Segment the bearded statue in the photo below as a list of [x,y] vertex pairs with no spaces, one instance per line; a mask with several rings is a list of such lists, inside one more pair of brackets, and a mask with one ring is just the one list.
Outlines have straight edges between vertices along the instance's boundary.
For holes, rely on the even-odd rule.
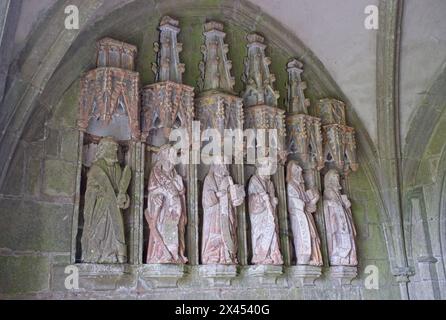
[[84,215],[84,227],[81,241],[82,249],[82,261],[85,263],[127,263],[127,251],[124,233],[124,226],[122,214],[122,210],[128,208],[130,203],[130,199],[127,192],[131,177],[131,169],[127,166],[122,170],[117,158],[118,145],[112,137],[107,137],[100,140],[96,154],[96,158],[88,172],[87,177],[87,184],[85,196]]

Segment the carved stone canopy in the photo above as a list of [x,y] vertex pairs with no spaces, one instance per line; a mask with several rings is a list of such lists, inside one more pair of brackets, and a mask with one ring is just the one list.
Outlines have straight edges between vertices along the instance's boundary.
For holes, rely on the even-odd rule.
[[287,153],[285,147],[286,128],[285,125],[285,111],[279,108],[273,107],[266,105],[260,105],[256,106],[253,106],[245,109],[245,129],[277,129],[277,135],[278,141],[276,141],[278,150],[279,161],[282,163],[286,162]]
[[358,168],[356,153],[355,129],[346,125],[345,108],[345,104],[341,101],[333,99],[322,99],[317,104],[316,109],[321,119],[323,127],[324,155],[326,163],[334,167],[340,172],[347,173],[351,171],[356,171]]
[[321,122],[319,118],[303,114],[292,113],[288,115],[286,120],[287,128],[287,141],[288,153],[291,157],[293,154],[298,161],[300,166],[305,169],[311,169],[309,168],[320,170],[324,167],[324,159],[322,139]]
[[176,83],[169,81],[157,83],[144,87],[142,93],[141,112],[142,122],[141,127],[143,140],[147,140],[153,130],[159,129],[163,129],[165,138],[168,138],[172,129],[185,128],[190,132],[194,115],[194,88],[186,85]]
[[346,125],[345,108],[346,107],[344,102],[334,99],[320,99],[316,105],[316,112],[321,119],[323,126],[333,124]]
[[224,129],[234,129],[238,128],[243,129],[243,125],[244,117],[242,99],[236,96],[216,91],[209,91],[204,95],[200,95],[195,101],[197,108],[197,118],[201,124],[201,129],[209,129],[207,128],[218,129],[224,135]]
[[135,61],[137,53],[137,47],[133,45],[110,38],[103,38],[97,42],[97,67],[114,67],[133,71],[135,68]]
[[141,107],[142,135],[144,140],[148,139],[153,131],[159,129],[163,129],[164,138],[168,139],[172,129],[181,128],[185,128],[190,132],[194,115],[194,88],[186,85],[182,85],[182,75],[185,70],[184,65],[180,61],[179,53],[182,51],[182,44],[177,42],[177,36],[180,30],[178,21],[168,16],[164,16],[161,20],[159,28],[160,32],[159,42],[155,43],[155,51],[157,54],[157,64],[153,64],[153,70],[156,75],[157,83],[149,85],[143,88]]
[[139,74],[131,71],[115,68],[98,68],[87,73],[82,79],[81,86],[80,110],[78,125],[81,130],[99,136],[113,136],[119,140],[139,139],[140,134],[139,121]]

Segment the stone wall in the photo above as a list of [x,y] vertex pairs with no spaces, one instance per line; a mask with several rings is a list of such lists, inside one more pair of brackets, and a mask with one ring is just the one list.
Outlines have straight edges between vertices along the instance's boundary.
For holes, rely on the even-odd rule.
[[[379,221],[379,205],[366,176],[362,169],[351,175],[349,186],[355,221],[358,229],[359,275],[351,284],[342,285],[329,277],[329,268],[324,268],[323,274],[314,287],[295,288],[295,283],[284,276],[273,287],[265,287],[256,280],[246,275],[244,268],[229,288],[213,288],[199,274],[199,267],[188,268],[189,275],[179,282],[179,288],[153,288],[154,283],[141,276],[144,266],[129,266],[127,272],[103,271],[109,278],[98,282],[95,277],[81,281],[79,291],[69,292],[64,287],[64,267],[70,263],[75,189],[78,155],[78,133],[76,125],[80,81],[76,80],[50,111],[40,105],[29,122],[16,153],[0,196],[1,221],[0,256],[2,274],[0,279],[1,297],[64,298],[95,297],[134,298],[158,298],[193,299],[197,298],[310,299],[371,299],[380,298],[399,299],[399,290],[391,274],[382,227]],[[199,48],[202,42],[202,21],[190,20],[186,17],[180,20],[189,32],[185,42],[183,56],[188,68],[185,74],[185,83],[195,84],[195,80],[198,76],[198,68],[193,68],[201,58]],[[147,59],[138,59],[137,69],[141,72],[144,84],[150,83],[154,80],[148,71],[154,56],[149,54],[150,44],[155,40],[156,32],[148,32],[145,28],[130,39],[141,48],[140,56]],[[241,60],[245,53],[244,29],[229,25],[228,31],[235,76],[240,76],[242,68]],[[271,50],[273,58],[272,70],[278,77],[279,88],[285,96],[286,63],[286,53],[274,46]],[[367,265],[376,265],[379,269],[379,290],[369,290],[364,287],[366,276],[364,270]],[[312,84],[310,79],[308,96],[314,100],[320,95],[311,90]],[[236,81],[239,90],[241,86],[239,77]],[[155,22],[152,29],[156,29]]]

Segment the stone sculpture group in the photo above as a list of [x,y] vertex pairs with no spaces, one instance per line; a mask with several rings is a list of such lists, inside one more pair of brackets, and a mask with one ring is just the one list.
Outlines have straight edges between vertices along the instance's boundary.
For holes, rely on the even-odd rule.
[[[136,47],[107,38],[99,42],[98,68],[88,73],[82,81],[79,127],[81,131],[97,138],[96,158],[88,168],[83,205],[84,222],[81,239],[82,263],[121,264],[129,262],[125,217],[133,198],[128,190],[135,192],[136,185],[144,186],[147,199],[143,210],[148,233],[148,242],[145,249],[146,264],[184,265],[190,262],[187,236],[200,240],[200,264],[231,266],[240,264],[239,239],[239,221],[249,221],[249,264],[263,266],[279,266],[287,263],[288,255],[283,251],[284,243],[282,229],[289,221],[295,265],[319,267],[323,265],[323,238],[326,244],[330,266],[357,266],[356,231],[350,202],[342,187],[346,174],[357,169],[355,149],[354,129],[346,125],[344,103],[333,99],[323,99],[318,102],[313,116],[308,113],[310,102],[304,96],[305,82],[301,80],[302,64],[293,58],[288,64],[288,113],[278,107],[278,94],[273,85],[275,78],[269,69],[270,60],[265,54],[264,38],[257,34],[248,34],[248,48],[244,75],[245,89],[239,98],[233,91],[234,79],[230,74],[231,62],[227,58],[228,47],[224,42],[223,24],[213,21],[204,24],[206,43],[202,46],[203,60],[200,64],[201,78],[199,85],[202,91],[194,101],[193,88],[181,83],[185,66],[178,61],[182,46],[177,41],[178,21],[165,16],[160,23],[160,41],[156,46],[157,62],[154,66],[157,83],[142,88],[141,109],[138,99],[138,74],[133,71]],[[203,177],[200,202],[193,184],[197,179],[197,167],[175,164],[176,151],[166,139],[173,128],[184,128],[190,131],[193,117],[200,120],[203,127],[222,131],[229,128],[278,129],[278,172],[272,176],[263,169],[270,164],[260,158],[247,176],[241,166],[220,157],[209,166],[200,168]],[[128,157],[117,160],[121,141],[143,142],[155,148],[145,156],[151,159],[145,186],[144,181],[132,184],[140,175],[139,171],[130,169]],[[203,214],[192,222],[201,229],[187,229],[191,211],[198,217],[198,208]],[[318,222],[324,220],[325,230],[318,230]],[[112,126],[127,123],[127,130]],[[194,198],[200,207],[193,206]]]

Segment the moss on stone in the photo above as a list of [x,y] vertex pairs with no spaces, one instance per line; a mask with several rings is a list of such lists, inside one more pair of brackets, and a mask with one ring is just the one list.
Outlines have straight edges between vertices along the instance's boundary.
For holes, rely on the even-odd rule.
[[49,196],[63,196],[67,197],[73,195],[75,191],[76,166],[74,164],[59,160],[46,160],[44,166],[44,180],[43,189],[45,194]]
[[50,268],[48,258],[43,256],[22,256],[16,257],[0,256],[0,277],[0,293],[5,294],[22,294],[47,290],[49,286]]

